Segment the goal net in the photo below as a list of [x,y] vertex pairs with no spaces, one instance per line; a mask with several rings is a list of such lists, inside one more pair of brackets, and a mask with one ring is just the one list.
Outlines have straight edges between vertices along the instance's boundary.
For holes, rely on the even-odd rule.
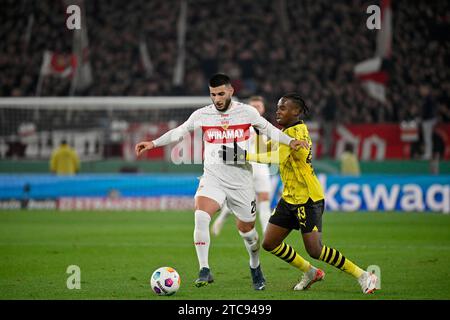
[[[17,159],[46,160],[50,158],[51,153],[60,143],[64,139],[77,150],[81,160],[85,161],[118,158],[125,160],[135,160],[134,146],[137,141],[154,139],[163,133],[185,121],[195,109],[210,104],[210,97],[74,97],[68,98],[47,97],[43,98],[0,98],[0,159]],[[168,159],[167,152],[162,147],[162,150],[155,149],[144,156],[156,160]]]

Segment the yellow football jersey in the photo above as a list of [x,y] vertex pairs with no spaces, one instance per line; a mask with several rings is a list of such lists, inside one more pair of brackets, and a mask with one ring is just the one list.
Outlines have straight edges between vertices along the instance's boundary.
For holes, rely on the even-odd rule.
[[72,175],[76,173],[79,169],[80,165],[78,156],[74,149],[73,149],[67,145],[62,145],[57,149],[53,152],[50,161],[50,170],[58,175]]
[[291,204],[301,204],[306,203],[310,197],[314,202],[325,198],[322,187],[316,175],[312,166],[312,155],[311,151],[312,143],[307,127],[302,121],[300,121],[292,126],[284,129],[283,132],[292,137],[298,140],[303,140],[308,142],[310,146],[308,149],[302,148],[298,150],[292,150],[289,146],[282,144],[276,146],[272,142],[274,150],[265,153],[253,154],[247,154],[247,160],[262,163],[278,163],[280,168],[280,176],[284,186],[282,196],[285,201]]
[[340,160],[340,164],[341,174],[346,175],[351,175],[358,176],[360,173],[360,168],[358,159],[356,155],[350,152],[345,151],[341,156]]

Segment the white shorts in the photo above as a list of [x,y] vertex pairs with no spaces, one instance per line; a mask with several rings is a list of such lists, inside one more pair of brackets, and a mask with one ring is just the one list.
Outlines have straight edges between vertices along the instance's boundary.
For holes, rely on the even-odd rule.
[[271,184],[270,173],[268,165],[264,164],[256,163],[250,163],[252,164],[253,172],[253,178],[255,190],[256,193],[259,193],[266,192],[270,194],[272,188]]
[[226,200],[226,204],[238,219],[244,222],[251,222],[255,221],[256,213],[256,200],[254,187],[250,181],[249,185],[244,189],[231,189],[223,186],[218,180],[213,177],[208,176],[208,177],[203,176],[200,180],[198,189],[194,197],[201,196],[209,198],[217,202],[222,207]]

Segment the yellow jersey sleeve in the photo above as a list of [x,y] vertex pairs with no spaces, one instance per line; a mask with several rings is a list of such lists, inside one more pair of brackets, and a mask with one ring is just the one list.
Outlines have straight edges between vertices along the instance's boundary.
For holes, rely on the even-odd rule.
[[[299,148],[299,150],[292,150],[289,146],[282,144],[278,144],[275,150],[271,150],[272,144],[271,139],[266,145],[266,150],[270,150],[270,151],[263,153],[251,154],[253,153],[247,153],[247,161],[262,163],[273,163],[278,164],[284,162],[292,153],[294,157],[300,161],[308,156],[309,150],[304,148]],[[308,134],[294,128],[296,127],[291,127],[284,131],[286,134],[299,140],[304,140],[311,144],[311,141]]]
[[299,123],[282,131],[286,134],[298,140],[306,141],[310,145],[309,149],[301,148],[294,150],[288,146],[280,144],[277,149],[266,153],[254,154],[247,154],[247,160],[250,161],[265,163],[275,163],[279,164],[280,170],[280,176],[284,187],[282,195],[283,199],[289,203],[294,204],[303,204],[310,198],[314,201],[318,201],[324,198],[323,190],[312,166],[312,142],[307,129],[306,124]]

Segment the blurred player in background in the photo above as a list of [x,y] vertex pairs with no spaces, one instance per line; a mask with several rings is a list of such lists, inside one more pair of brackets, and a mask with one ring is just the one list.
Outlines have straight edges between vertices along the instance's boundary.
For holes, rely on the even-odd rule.
[[425,160],[429,160],[432,158],[433,148],[433,133],[437,120],[437,114],[438,108],[437,104],[434,100],[432,92],[430,86],[426,84],[420,84],[419,91],[421,96],[423,100],[422,103],[422,116],[421,120],[424,143],[424,152],[423,157]]
[[60,145],[57,149],[53,151],[50,161],[50,171],[58,175],[74,175],[79,171],[80,167],[79,158],[76,150],[70,147],[65,139],[63,139]]
[[280,175],[284,186],[282,197],[278,203],[274,213],[271,217],[264,235],[263,248],[304,272],[302,279],[294,288],[294,290],[306,290],[315,282],[324,279],[325,273],[300,256],[293,248],[283,241],[293,229],[301,230],[303,240],[306,250],[311,257],[325,262],[340,269],[356,278],[361,286],[363,293],[373,293],[376,288],[377,277],[373,274],[363,270],[344,256],[336,249],[323,245],[321,241],[322,235],[322,216],[324,209],[324,193],[312,167],[311,140],[306,126],[300,118],[310,110],[299,95],[295,93],[285,94],[279,101],[276,116],[277,122],[284,128],[283,132],[306,143],[300,149],[294,152],[280,145],[278,149],[264,154],[249,154],[243,150],[235,149],[239,157],[251,161],[257,161],[263,163],[280,163]]
[[146,141],[136,144],[135,150],[138,157],[145,151],[181,140],[185,135],[194,130],[201,130],[204,144],[204,173],[200,180],[195,197],[195,218],[194,241],[200,269],[198,278],[195,282],[196,287],[201,287],[213,282],[208,260],[210,241],[210,234],[209,227],[211,218],[221,207],[225,201],[237,218],[237,227],[250,257],[250,268],[254,290],[261,290],[265,289],[265,280],[260,266],[259,253],[260,245],[258,233],[255,228],[256,206],[255,194],[252,177],[251,167],[248,163],[238,164],[236,158],[219,157],[219,151],[223,145],[233,150],[246,145],[250,137],[249,128],[253,126],[262,133],[279,142],[288,145],[293,148],[297,148],[301,142],[286,135],[272,125],[265,119],[251,106],[231,100],[234,91],[228,76],[223,74],[216,74],[209,80],[209,91],[213,104],[199,109],[192,113],[188,120],[178,127],[169,131],[154,141]]
[[[270,198],[271,184],[269,167],[267,164],[257,163],[251,163],[253,172],[253,180],[257,198],[257,210],[261,224],[262,232],[264,233],[271,213],[270,208]],[[225,203],[219,215],[215,220],[210,231],[215,235],[219,235],[227,218],[232,212]],[[266,145],[266,137],[257,133],[255,129],[251,128],[250,149],[250,153],[259,153],[260,147],[262,145]],[[265,112],[265,104],[263,96],[251,96],[247,103],[257,109],[262,117]]]
[[348,143],[347,143],[344,148],[344,152],[342,154],[340,158],[340,172],[342,175],[359,176],[360,174],[360,168],[359,161],[357,156],[354,152],[354,148],[352,144]]

